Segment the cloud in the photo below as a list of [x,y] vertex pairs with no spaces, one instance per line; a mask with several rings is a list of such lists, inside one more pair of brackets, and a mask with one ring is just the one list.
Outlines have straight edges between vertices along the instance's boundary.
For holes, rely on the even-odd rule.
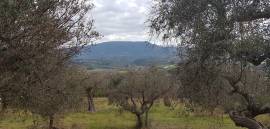
[[114,41],[120,40],[143,41],[148,40],[147,28],[145,23],[147,19],[147,15],[149,14],[151,0],[94,0],[95,7],[92,14],[95,21],[95,26],[98,31],[104,36],[102,40],[100,42],[115,40]]

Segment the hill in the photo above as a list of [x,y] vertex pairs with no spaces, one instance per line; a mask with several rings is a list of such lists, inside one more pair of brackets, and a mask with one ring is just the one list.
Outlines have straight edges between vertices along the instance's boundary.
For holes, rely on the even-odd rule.
[[174,47],[166,47],[153,44],[152,44],[148,42],[141,42],[121,41],[115,41],[111,42],[107,42],[101,43],[95,45],[87,46],[81,51],[81,53],[73,58],[73,62],[77,64],[83,65],[89,68],[118,68],[138,66],[162,65],[165,65],[173,63],[176,61],[176,48]]

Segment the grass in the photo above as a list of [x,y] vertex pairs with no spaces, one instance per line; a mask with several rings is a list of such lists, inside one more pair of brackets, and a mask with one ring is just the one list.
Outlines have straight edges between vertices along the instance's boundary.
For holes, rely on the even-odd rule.
[[[60,127],[67,129],[72,129],[71,127],[78,129],[129,129],[133,128],[136,122],[135,116],[127,112],[120,113],[118,108],[107,104],[107,100],[104,98],[99,98],[95,100],[97,111],[98,112],[94,113],[84,112],[70,113],[63,115],[56,124]],[[231,120],[227,116],[221,117],[217,117],[190,115],[186,115],[186,114],[182,106],[181,106],[174,110],[164,106],[160,103],[156,103],[150,113],[150,121],[152,128],[163,129],[240,129],[235,127]],[[28,113],[17,113],[7,113],[0,121],[0,129],[26,129],[33,124],[33,120],[37,120],[46,125],[45,121],[38,117],[34,117]]]
[[10,113],[2,114],[0,120],[0,129],[25,129],[33,124],[33,122],[34,118],[26,113],[21,112],[17,112],[15,113]]

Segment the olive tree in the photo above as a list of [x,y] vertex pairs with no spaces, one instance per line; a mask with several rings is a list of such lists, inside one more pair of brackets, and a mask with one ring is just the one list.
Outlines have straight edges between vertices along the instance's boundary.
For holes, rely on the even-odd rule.
[[[182,46],[186,46],[186,50],[184,54],[185,61],[179,64],[179,71],[183,86],[183,96],[190,100],[208,108],[217,106],[224,102],[229,103],[226,98],[234,97],[234,100],[244,101],[241,108],[230,109],[229,114],[231,118],[237,126],[253,129],[267,128],[264,125],[255,119],[256,115],[269,114],[270,108],[267,99],[261,99],[270,97],[266,92],[269,86],[268,80],[267,70],[260,71],[256,66],[260,65],[265,59],[269,58],[269,36],[270,0],[177,0],[154,0],[153,12],[149,20],[149,24],[152,33],[163,37],[164,40],[169,39],[177,39]],[[257,81],[252,79],[258,79]]]
[[115,104],[123,109],[132,113],[136,115],[137,120],[137,124],[136,127],[140,129],[143,125],[143,116],[145,113],[144,125],[148,127],[148,114],[155,101],[166,95],[167,93],[173,89],[174,85],[172,85],[171,80],[171,79],[168,73],[162,70],[154,68],[151,69],[146,69],[140,70],[128,71],[125,73],[123,73],[117,77],[113,77],[112,83],[113,84],[109,86],[109,90],[108,97],[110,102]]
[[79,72],[74,68],[66,68],[56,75],[52,76],[42,85],[38,85],[34,88],[32,88],[34,92],[30,93],[28,98],[29,103],[26,105],[28,110],[35,114],[37,114],[47,119],[49,119],[49,129],[55,129],[54,124],[55,118],[56,116],[69,111],[74,110],[79,107],[82,101],[83,95],[82,97],[83,88],[80,87],[81,78]]
[[[95,112],[96,110],[94,102],[94,98],[96,94],[98,94],[97,92],[104,92],[104,90],[103,90],[107,84],[107,73],[103,71],[91,71],[83,70],[82,73],[82,80],[80,84],[84,89],[87,97],[88,107],[88,111],[91,112]],[[103,93],[99,93],[101,94]]]
[[30,101],[29,97],[40,97],[31,95],[36,90],[41,90],[45,92],[46,87],[39,87],[42,86],[49,86],[47,83],[55,80],[50,77],[61,73],[63,67],[66,67],[70,58],[79,51],[81,47],[97,38],[99,34],[93,30],[93,20],[89,17],[86,16],[93,7],[91,1],[83,0],[1,0],[0,3],[0,79],[0,94],[4,104],[22,108],[28,107]]

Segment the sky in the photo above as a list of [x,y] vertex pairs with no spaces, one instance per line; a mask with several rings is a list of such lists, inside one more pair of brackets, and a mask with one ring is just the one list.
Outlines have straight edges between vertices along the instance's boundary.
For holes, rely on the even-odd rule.
[[102,34],[103,38],[97,42],[116,41],[147,41],[150,39],[148,34],[146,22],[147,18],[148,13],[149,14],[151,7],[151,0],[94,0],[95,7],[92,14],[95,21],[95,26],[96,30]]

